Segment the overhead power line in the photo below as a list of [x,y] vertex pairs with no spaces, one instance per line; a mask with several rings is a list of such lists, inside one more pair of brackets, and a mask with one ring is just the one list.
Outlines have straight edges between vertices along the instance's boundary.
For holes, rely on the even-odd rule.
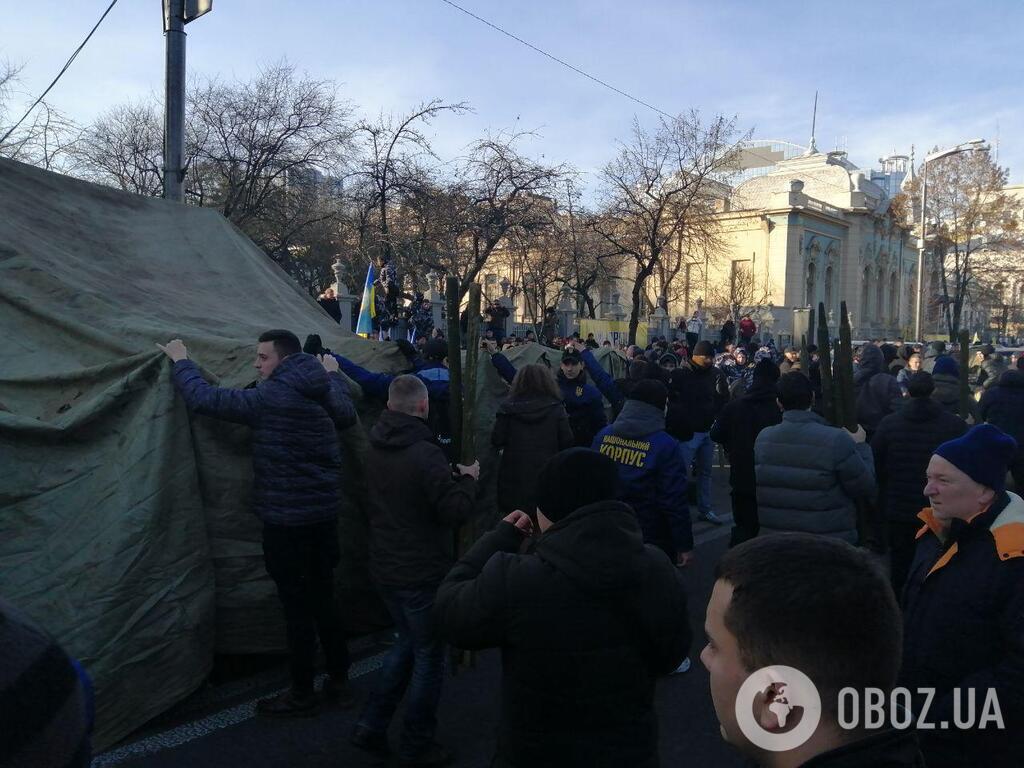
[[57,75],[45,90],[35,101],[24,114],[4,135],[0,140],[0,147],[13,133],[50,91],[69,68],[118,1],[119,0],[112,0],[112,1],[92,29],[79,46],[74,51]]
[[540,54],[554,61],[564,67],[594,82],[651,110],[671,119],[676,117],[608,83],[549,53],[489,21],[473,13],[465,8],[450,0],[441,0],[441,1]]

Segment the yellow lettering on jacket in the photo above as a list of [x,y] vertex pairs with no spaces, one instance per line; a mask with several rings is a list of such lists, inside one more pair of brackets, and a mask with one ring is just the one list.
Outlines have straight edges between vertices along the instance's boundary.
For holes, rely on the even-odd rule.
[[645,464],[650,448],[650,442],[627,440],[611,435],[606,435],[602,440],[599,452],[607,456],[617,463],[627,466],[642,468]]

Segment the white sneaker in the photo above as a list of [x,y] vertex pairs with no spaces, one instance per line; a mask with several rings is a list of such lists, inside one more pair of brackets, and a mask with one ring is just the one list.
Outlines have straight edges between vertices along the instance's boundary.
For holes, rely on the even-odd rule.
[[671,674],[680,674],[688,672],[691,666],[691,661],[689,657],[686,657],[683,661]]

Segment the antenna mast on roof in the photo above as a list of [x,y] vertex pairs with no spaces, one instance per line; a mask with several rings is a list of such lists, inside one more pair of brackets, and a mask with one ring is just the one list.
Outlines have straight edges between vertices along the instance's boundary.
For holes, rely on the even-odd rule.
[[818,97],[817,89],[815,93],[814,106],[812,116],[812,126],[810,142],[809,146],[805,155],[811,155],[819,153],[815,143],[816,126],[816,113]]

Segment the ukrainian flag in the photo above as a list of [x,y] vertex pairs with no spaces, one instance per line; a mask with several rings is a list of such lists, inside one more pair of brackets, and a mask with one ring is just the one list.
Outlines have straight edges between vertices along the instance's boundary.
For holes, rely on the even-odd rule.
[[375,277],[374,266],[371,260],[369,266],[363,292],[360,312],[357,320],[356,331],[357,334],[365,334],[368,338],[373,332],[373,320],[376,316],[375,299]]

